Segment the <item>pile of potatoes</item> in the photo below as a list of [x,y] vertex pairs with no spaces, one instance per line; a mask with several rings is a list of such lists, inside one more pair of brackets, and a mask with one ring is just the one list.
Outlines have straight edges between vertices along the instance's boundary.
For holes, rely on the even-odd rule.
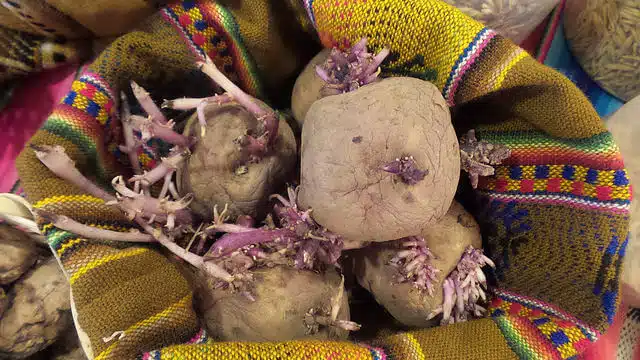
[[[119,149],[128,156],[134,176],[113,178],[113,194],[95,184],[81,173],[60,145],[31,145],[38,159],[56,175],[120,210],[141,228],[141,232],[120,233],[84,225],[66,217],[41,211],[37,214],[55,226],[89,239],[157,243],[187,263],[194,272],[195,307],[211,336],[222,341],[284,341],[303,338],[344,339],[362,327],[351,319],[354,288],[361,286],[401,324],[416,328],[457,322],[484,315],[486,280],[482,267],[494,265],[482,252],[479,228],[471,215],[454,199],[462,171],[473,188],[480,177],[493,175],[493,166],[510,156],[509,149],[477,139],[472,129],[457,138],[448,106],[435,84],[410,77],[380,78],[380,66],[390,51],[368,52],[366,38],[347,50],[327,49],[314,58],[295,82],[291,103],[295,122],[241,90],[222,73],[210,58],[197,62],[198,68],[226,92],[201,99],[183,98],[163,101],[162,108],[195,112],[179,134],[172,129],[174,124],[143,87],[132,81],[132,93],[146,115],[131,115],[126,94],[122,93],[120,115],[125,143]],[[154,137],[174,146],[153,170],[142,171],[137,154],[139,146]]]
[[[260,341],[281,341],[302,338],[345,339],[361,326],[350,321],[348,299],[354,286],[363,286],[400,324],[411,327],[425,327],[462,321],[484,315],[486,280],[481,268],[492,263],[482,252],[479,225],[454,199],[462,170],[468,172],[471,186],[475,187],[479,176],[493,175],[493,166],[509,156],[508,149],[477,140],[473,131],[458,139],[452,123],[449,108],[436,86],[420,79],[404,77],[380,79],[379,66],[388,52],[385,48],[376,55],[368,53],[364,39],[346,52],[326,48],[312,60],[299,76],[293,89],[291,107],[295,122],[293,128],[301,128],[301,134],[293,134],[288,124],[281,119],[276,146],[262,160],[246,163],[241,163],[242,152],[234,149],[232,140],[262,130],[250,121],[256,118],[239,103],[203,105],[205,118],[197,123],[195,114],[185,134],[198,134],[198,128],[206,123],[206,139],[201,137],[181,174],[180,195],[193,194],[197,209],[210,211],[229,204],[233,215],[262,218],[271,211],[265,194],[276,192],[287,182],[300,184],[282,203],[290,211],[309,215],[311,227],[289,227],[296,232],[310,231],[312,236],[302,236],[300,242],[315,240],[318,228],[339,238],[342,256],[335,262],[325,261],[322,267],[299,267],[297,262],[268,262],[261,266],[248,265],[254,285],[247,297],[246,287],[234,292],[223,286],[199,285],[197,305],[211,334],[221,340]],[[265,244],[262,233],[251,238],[250,231],[238,251],[250,257]],[[286,229],[291,223],[276,206],[268,222]],[[227,234],[211,246],[226,246],[236,234]],[[299,144],[299,169],[297,165],[294,138]],[[314,308],[324,315],[314,317],[309,324]],[[301,254],[318,257],[318,251]],[[349,286],[342,289],[345,275]]]
[[[0,223],[0,296],[0,358],[15,359],[29,358],[34,359],[85,359],[84,354],[79,348],[70,310],[70,286],[57,262],[45,245],[38,242],[24,232],[6,223]],[[70,334],[66,338],[61,340],[64,334]]]

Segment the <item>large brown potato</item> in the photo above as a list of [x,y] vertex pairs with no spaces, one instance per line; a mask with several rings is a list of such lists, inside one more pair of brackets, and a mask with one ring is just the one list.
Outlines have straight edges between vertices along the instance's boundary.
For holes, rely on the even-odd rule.
[[294,169],[296,162],[296,143],[292,130],[284,120],[280,119],[277,143],[271,154],[267,156],[257,163],[248,164],[245,172],[238,170],[242,155],[234,141],[248,131],[255,131],[257,124],[256,117],[235,103],[220,106],[214,105],[206,106],[207,130],[205,138],[200,138],[200,125],[193,117],[188,125],[190,133],[198,136],[198,142],[187,164],[180,175],[179,183],[181,194],[193,193],[195,199],[192,207],[208,219],[215,204],[222,208],[228,203],[230,215],[235,216],[242,214],[249,215],[255,218],[262,218],[266,213],[267,198],[286,182],[287,177]]
[[0,285],[7,285],[16,280],[32,266],[38,258],[36,245],[32,239],[25,233],[6,224],[0,224]]
[[306,114],[313,103],[322,97],[321,89],[326,83],[316,74],[316,66],[321,64],[326,61],[332,49],[324,49],[313,58],[306,66],[297,78],[293,88],[291,99],[291,109],[294,117],[300,128],[302,128]]
[[11,358],[22,358],[41,350],[55,342],[62,331],[72,326],[72,319],[70,311],[70,286],[55,258],[49,258],[28,273],[15,284],[8,295],[12,300],[11,305],[5,312],[0,321],[0,359],[3,355]]
[[[389,78],[348,93],[324,98],[314,102],[306,116],[302,133],[300,202],[303,207],[312,208],[314,219],[323,226],[345,237],[345,243],[364,241],[383,241],[405,237],[421,233],[444,216],[452,202],[458,182],[460,166],[459,147],[446,102],[433,84],[415,78]],[[413,185],[407,185],[399,176],[381,170],[384,165],[404,156],[413,156],[419,169],[429,171],[425,178]]]
[[442,285],[445,278],[456,266],[464,250],[470,245],[476,248],[481,248],[481,240],[479,228],[472,216],[466,212],[460,204],[454,202],[444,218],[421,234],[432,252],[436,257],[431,264],[441,271],[438,275],[438,280],[434,285],[434,297],[415,288],[409,283],[398,283],[395,279],[398,273],[397,268],[388,263],[394,257],[398,250],[384,243],[376,244],[362,250],[354,257],[356,276],[359,284],[371,292],[374,296],[377,302],[386,308],[392,316],[405,325],[415,327],[428,327],[436,325],[440,317],[427,320],[428,315],[434,310],[442,305],[443,299]]
[[[235,293],[222,289],[212,289],[207,285],[202,287],[198,293],[197,305],[211,335],[223,341],[285,341],[304,338],[325,339],[346,339],[348,335],[347,331],[333,327],[321,327],[316,334],[307,334],[307,327],[304,321],[305,315],[311,308],[331,310],[331,298],[337,294],[341,285],[341,277],[334,271],[327,271],[321,274],[305,270],[299,270],[287,267],[277,266],[278,267],[253,270],[255,287],[253,294],[256,300],[253,302],[240,293]],[[346,292],[343,297],[338,316],[338,320],[349,320],[349,310]]]

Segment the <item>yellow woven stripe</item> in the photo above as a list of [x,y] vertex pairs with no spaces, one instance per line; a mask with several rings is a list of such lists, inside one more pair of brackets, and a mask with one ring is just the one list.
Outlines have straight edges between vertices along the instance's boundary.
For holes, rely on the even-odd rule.
[[[173,312],[180,309],[185,307],[189,303],[191,302],[192,295],[191,293],[184,297],[164,310],[158,313],[131,326],[124,331],[124,337],[135,331],[141,328],[152,324],[157,321],[167,317]],[[111,352],[115,349],[119,342],[115,340],[115,342],[93,359],[98,360],[106,359]]]
[[[443,1],[401,1],[395,0],[355,1],[314,0],[313,6],[318,30],[322,29],[320,36],[325,46],[331,46],[333,42],[341,43],[344,39],[353,44],[360,40],[363,34],[377,34],[369,40],[373,48],[388,47],[399,53],[398,60],[390,64],[391,67],[412,62],[416,54],[424,55],[424,66],[416,66],[411,69],[420,72],[433,69],[438,77],[432,82],[442,90],[454,65],[465,49],[484,26],[478,22],[472,21],[464,14]],[[406,41],[406,37],[410,37],[414,41]]]
[[521,51],[517,56],[510,61],[509,62],[505,68],[501,71],[496,80],[495,86],[493,90],[497,90],[501,88],[502,84],[508,73],[519,61],[528,56],[528,53],[525,51]]
[[57,250],[57,254],[60,258],[64,252],[69,248],[76,244],[81,243],[79,242],[85,241],[81,238],[76,238],[66,242]]
[[63,202],[75,202],[73,201],[92,203],[104,203],[103,199],[98,198],[88,195],[63,195],[59,196],[55,196],[43,199],[37,202],[32,206],[35,208],[41,208],[47,205]]
[[413,355],[415,355],[414,359],[419,360],[425,360],[424,352],[421,346],[415,337],[410,333],[406,333],[405,335],[412,345],[414,349]]
[[133,256],[149,251],[148,249],[144,248],[133,248],[124,250],[114,255],[103,257],[99,259],[90,262],[86,265],[77,270],[70,278],[70,282],[72,285],[83,275],[88,271],[94,268],[102,265],[111,261],[131,256]]
[[77,92],[82,90],[86,88],[87,84],[83,82],[79,81],[74,81],[72,84],[72,90],[76,91]]

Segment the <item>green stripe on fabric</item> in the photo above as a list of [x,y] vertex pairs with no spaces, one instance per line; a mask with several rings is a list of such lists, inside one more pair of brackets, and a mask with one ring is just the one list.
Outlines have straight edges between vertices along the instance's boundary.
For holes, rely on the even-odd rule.
[[71,126],[64,118],[58,118],[56,114],[52,114],[41,128],[55,135],[65,138],[75,144],[87,158],[86,162],[90,172],[95,175],[96,180],[102,183],[102,185],[109,187],[109,183],[105,180],[105,169],[101,166],[102,162],[98,157],[96,146],[91,138],[87,135]]
[[478,136],[488,141],[504,144],[527,146],[539,144],[544,145],[564,146],[583,151],[597,151],[609,149],[613,150],[617,148],[610,133],[606,132],[588,138],[580,139],[574,139],[556,138],[539,131],[510,131],[506,132],[482,130],[477,130]]
[[233,14],[227,9],[215,2],[216,11],[222,16],[222,23],[224,27],[233,40],[240,53],[241,57],[249,76],[252,78],[256,85],[256,97],[260,98],[264,98],[263,88],[257,67],[253,59],[249,54],[241,36],[239,28]]
[[493,319],[502,332],[504,337],[508,344],[515,353],[522,359],[538,359],[538,354],[533,351],[525,338],[519,332],[508,319],[503,316],[495,317]]
[[57,250],[62,243],[68,240],[73,237],[78,237],[74,233],[62,230],[56,228],[55,230],[51,230],[47,237],[47,241],[51,247]]

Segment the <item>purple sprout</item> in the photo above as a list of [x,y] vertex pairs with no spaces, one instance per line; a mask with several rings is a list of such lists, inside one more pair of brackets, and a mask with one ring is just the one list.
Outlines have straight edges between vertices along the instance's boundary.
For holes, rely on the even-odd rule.
[[475,249],[470,245],[463,254],[455,269],[449,275],[445,280],[443,286],[443,302],[442,306],[432,312],[428,318],[432,318],[441,313],[444,314],[440,324],[448,324],[466,321],[469,316],[473,316],[480,317],[487,310],[477,303],[487,300],[485,290],[487,287],[485,276],[481,269],[485,264],[495,268],[495,264],[487,257],[483,253],[482,249]]
[[207,121],[204,110],[210,104],[220,105],[234,101],[251,113],[258,121],[258,126],[255,132],[246,134],[235,140],[245,155],[245,163],[252,163],[261,161],[272,149],[278,137],[279,117],[275,111],[263,105],[257,100],[245,92],[231,81],[218,69],[210,58],[206,57],[205,61],[198,61],[197,65],[199,69],[224,89],[226,93],[205,98],[197,99],[186,98],[170,100],[165,100],[161,107],[184,110],[196,109],[202,137],[206,136],[206,127]]
[[337,261],[342,250],[343,243],[340,237],[322,228],[314,222],[309,215],[310,211],[299,211],[296,202],[296,192],[289,188],[289,200],[277,195],[272,196],[281,202],[275,205],[274,212],[281,227],[269,226],[254,228],[247,226],[253,223],[252,219],[238,219],[236,224],[227,224],[227,206],[220,214],[214,206],[214,223],[206,229],[204,233],[213,234],[219,232],[226,232],[223,236],[214,243],[204,257],[205,262],[213,262],[237,279],[233,284],[218,282],[214,285],[228,288],[245,293],[250,293],[251,269],[258,267],[269,267],[277,265],[292,266],[299,269],[319,270],[326,266],[338,266]]
[[422,170],[418,169],[417,164],[412,156],[398,158],[386,164],[382,168],[382,170],[396,175],[400,176],[403,182],[409,185],[414,185],[423,179],[428,174],[428,170]]
[[140,193],[136,193],[127,187],[125,182],[121,175],[112,179],[112,185],[117,193],[115,201],[108,202],[108,204],[118,204],[131,220],[137,215],[148,220],[149,223],[158,222],[165,223],[165,226],[170,230],[175,227],[175,223],[189,225],[193,225],[193,216],[188,207],[194,197],[190,194],[181,198],[170,201],[164,198],[155,198]]
[[130,84],[134,95],[143,109],[151,118],[155,123],[159,124],[164,125],[168,123],[167,119],[155,103],[148,92],[134,81],[131,81]]
[[483,140],[477,140],[475,134],[475,130],[471,129],[467,134],[462,136],[459,141],[460,147],[461,168],[468,173],[472,187],[477,189],[478,181],[480,176],[489,176],[494,175],[495,171],[493,165],[498,165],[511,156],[511,151],[503,145],[497,144],[493,144]]
[[342,51],[336,48],[332,49],[328,59],[322,64],[316,66],[316,74],[326,83],[321,91],[324,96],[334,95],[356,90],[360,87],[376,81],[380,72],[379,67],[382,62],[389,54],[389,49],[384,48],[375,56],[367,51],[367,39],[363,38],[356,44],[346,51]]
[[215,104],[219,106],[223,104],[232,102],[233,98],[228,94],[216,95],[205,98],[185,98],[170,100],[164,100],[162,107],[165,108],[170,108],[176,110],[189,110],[196,109],[197,114],[201,130],[201,137],[206,136],[206,125],[207,123],[204,111],[207,106],[211,104]]
[[299,269],[317,269],[323,266],[330,265],[338,266],[337,261],[343,248],[343,241],[340,237],[319,226],[309,215],[310,211],[300,211],[296,205],[296,191],[289,187],[289,200],[277,195],[272,196],[281,202],[274,206],[274,211],[281,227],[277,228],[266,227],[255,229],[237,224],[224,224],[226,209],[221,214],[217,214],[217,209],[214,208],[214,224],[205,230],[210,233],[219,232],[227,232],[220,239],[215,242],[206,255],[207,258],[218,259],[239,252],[250,252],[261,257],[271,253],[278,253],[283,256],[289,258],[294,266]]
[[434,258],[434,256],[428,247],[423,237],[417,236],[412,236],[397,241],[401,248],[390,261],[389,264],[397,268],[398,274],[395,280],[399,283],[409,283],[417,289],[426,292],[432,297],[435,289],[433,284],[437,282],[437,273],[440,271],[434,267],[431,262]]
[[187,207],[191,199],[190,195],[174,201],[154,198],[143,193],[136,192],[126,187],[124,180],[120,177],[113,178],[112,184],[117,192],[115,196],[102,189],[79,172],[72,161],[61,146],[37,145],[31,145],[35,152],[38,159],[51,171],[57,176],[76,186],[81,190],[104,201],[106,205],[116,205],[131,219],[137,219],[149,222],[162,222],[171,229],[176,221],[180,224],[192,224],[194,218]]
[[175,132],[173,129],[174,123],[172,120],[165,123],[158,123],[153,121],[151,117],[147,117],[136,115],[132,115],[127,119],[123,119],[123,124],[128,122],[127,126],[134,130],[140,131],[141,137],[140,141],[145,142],[152,138],[160,139],[170,144],[185,148],[189,148],[195,143],[195,139],[183,135]]
[[[259,124],[256,132],[244,135],[235,142],[244,150],[246,156],[246,162],[258,162],[268,154],[274,146],[278,136],[279,122],[279,115],[273,110],[260,104],[255,98],[246,93],[225,76],[215,65],[211,59],[207,56],[204,61],[196,62],[200,70],[208,76],[226,91],[226,96],[234,100],[248,111],[255,116]],[[201,124],[207,120],[203,118],[204,114],[203,111],[200,120]]]
[[185,148],[175,147],[171,149],[169,156],[161,159],[161,163],[151,170],[151,171],[136,175],[129,179],[128,182],[134,182],[134,192],[138,187],[138,183],[141,183],[143,187],[148,187],[154,184],[164,178],[163,186],[158,197],[160,199],[164,199],[164,198],[170,190],[172,195],[177,200],[176,191],[171,190],[171,179],[173,175],[184,163],[190,154],[189,150]]
[[38,216],[59,229],[73,233],[83,237],[111,241],[138,242],[143,243],[154,242],[155,240],[152,235],[141,233],[140,231],[134,230],[126,232],[121,232],[103,229],[96,227],[80,223],[66,216],[57,214],[41,209],[35,209]]
[[298,240],[295,233],[288,229],[260,229],[244,230],[237,232],[228,232],[215,242],[207,254],[207,257],[216,258],[225,256],[250,245],[257,245],[265,243],[275,243],[290,244]]

